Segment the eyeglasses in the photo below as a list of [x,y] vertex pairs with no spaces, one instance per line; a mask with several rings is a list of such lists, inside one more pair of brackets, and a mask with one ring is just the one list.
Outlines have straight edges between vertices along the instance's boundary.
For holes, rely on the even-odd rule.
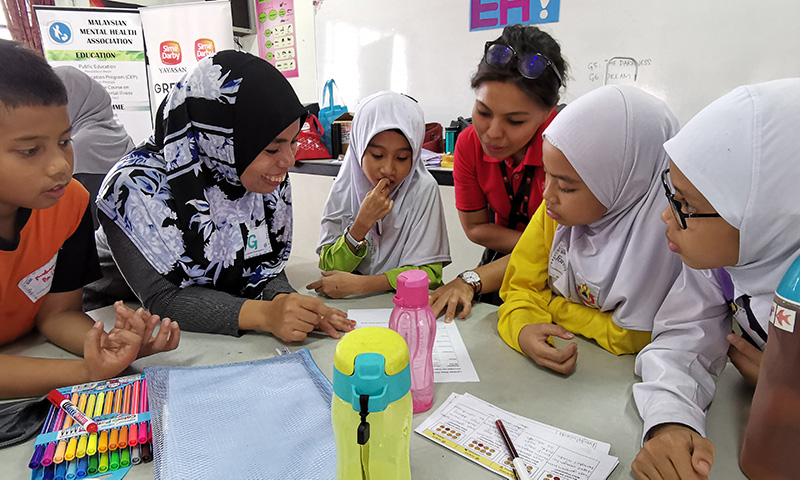
[[522,76],[529,79],[536,79],[540,77],[548,66],[554,71],[560,87],[562,86],[561,74],[556,67],[547,57],[540,53],[519,55],[511,46],[498,43],[488,42],[485,45],[484,59],[490,66],[501,68],[509,65],[512,60],[516,60],[517,64],[517,69]]
[[661,173],[662,182],[665,190],[665,194],[669,202],[673,214],[677,222],[681,229],[687,229],[686,218],[714,218],[721,217],[721,215],[717,213],[683,213],[681,203],[675,200],[675,195],[671,188],[671,179],[669,176],[670,169],[668,168]]

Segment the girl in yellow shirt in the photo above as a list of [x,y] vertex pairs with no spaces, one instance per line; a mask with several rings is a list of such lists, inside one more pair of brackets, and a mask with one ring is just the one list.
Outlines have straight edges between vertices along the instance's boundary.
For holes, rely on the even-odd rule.
[[660,216],[664,203],[660,174],[669,161],[662,145],[677,132],[677,122],[666,105],[651,95],[632,87],[607,86],[589,93],[565,108],[544,133],[543,160],[546,173],[544,200],[512,253],[500,292],[504,302],[499,311],[498,332],[511,347],[530,357],[538,364],[564,374],[573,371],[577,358],[577,344],[572,343],[561,350],[553,346],[551,336],[572,340],[573,332],[594,340],[613,354],[637,353],[649,342],[654,316],[681,268],[680,259],[667,248]]

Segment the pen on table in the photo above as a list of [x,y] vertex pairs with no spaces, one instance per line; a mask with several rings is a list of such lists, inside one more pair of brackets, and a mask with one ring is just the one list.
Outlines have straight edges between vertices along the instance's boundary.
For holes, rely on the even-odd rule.
[[521,480],[530,480],[528,473],[527,468],[522,460],[519,456],[506,430],[502,421],[498,419],[496,421],[496,425],[512,458],[512,463],[518,479]]
[[90,433],[94,433],[97,432],[97,423],[92,420],[82,412],[65,396],[56,390],[52,390],[48,395],[48,399],[56,406],[63,410],[78,423],[83,426],[86,431]]

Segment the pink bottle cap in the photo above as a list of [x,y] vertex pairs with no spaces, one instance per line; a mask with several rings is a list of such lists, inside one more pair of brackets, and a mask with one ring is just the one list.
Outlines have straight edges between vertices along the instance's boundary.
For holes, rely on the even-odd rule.
[[419,307],[428,305],[429,293],[428,287],[430,280],[427,274],[421,270],[409,270],[399,274],[397,278],[397,293],[393,298],[394,303],[401,307]]

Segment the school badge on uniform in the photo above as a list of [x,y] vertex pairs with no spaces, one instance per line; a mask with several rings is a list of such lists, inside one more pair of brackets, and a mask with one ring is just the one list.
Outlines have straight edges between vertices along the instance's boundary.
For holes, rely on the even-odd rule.
[[578,285],[578,292],[586,306],[591,307],[598,308],[597,303],[597,293],[592,291],[592,286],[585,282]]
[[773,305],[770,314],[769,320],[775,327],[791,333],[794,332],[796,316],[796,311],[780,304],[776,301]]

